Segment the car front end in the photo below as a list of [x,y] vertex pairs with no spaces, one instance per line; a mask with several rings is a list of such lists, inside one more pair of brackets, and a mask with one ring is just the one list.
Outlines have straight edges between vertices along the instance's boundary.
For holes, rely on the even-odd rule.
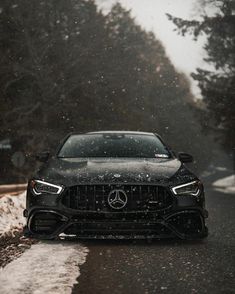
[[111,183],[84,183],[70,186],[58,185],[44,181],[34,179],[29,181],[27,193],[27,207],[24,214],[27,218],[27,229],[28,236],[45,239],[51,239],[65,235],[69,236],[74,235],[80,238],[168,238],[177,237],[181,239],[193,239],[202,238],[207,235],[207,229],[205,225],[205,219],[207,216],[207,212],[204,207],[204,191],[203,186],[198,179],[185,183],[174,185],[147,183],[123,183],[119,182]]
[[193,173],[189,171],[183,162],[192,161],[192,157],[185,153],[179,154],[179,158],[175,156],[156,134],[135,132],[96,132],[92,133],[69,135],[61,145],[55,154],[48,160],[46,152],[41,155],[45,163],[29,182],[27,190],[27,201],[24,214],[27,219],[25,234],[29,236],[46,239],[52,239],[62,235],[75,235],[81,238],[161,238],[178,237],[182,239],[188,239],[201,238],[207,236],[207,229],[205,225],[206,211],[203,185]]

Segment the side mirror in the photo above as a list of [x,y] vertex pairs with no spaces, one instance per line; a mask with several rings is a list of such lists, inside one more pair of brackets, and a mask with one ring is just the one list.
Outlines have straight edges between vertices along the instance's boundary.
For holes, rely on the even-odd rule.
[[50,152],[48,151],[44,151],[35,155],[36,160],[41,161],[39,162],[44,162],[44,163],[48,161],[50,154]]
[[186,163],[188,163],[193,162],[194,158],[193,160],[193,156],[187,153],[181,152],[178,153],[178,158],[181,162]]

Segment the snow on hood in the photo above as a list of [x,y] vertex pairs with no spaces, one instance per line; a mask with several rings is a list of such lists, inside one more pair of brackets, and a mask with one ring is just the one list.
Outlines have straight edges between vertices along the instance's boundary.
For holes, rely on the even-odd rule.
[[100,182],[98,183],[107,182],[152,182],[168,180],[181,168],[181,162],[176,159],[103,159],[105,158],[100,159],[96,158],[92,159],[60,158],[50,160],[38,173],[36,176],[42,179],[49,180],[59,184],[71,185],[76,184],[79,182]]

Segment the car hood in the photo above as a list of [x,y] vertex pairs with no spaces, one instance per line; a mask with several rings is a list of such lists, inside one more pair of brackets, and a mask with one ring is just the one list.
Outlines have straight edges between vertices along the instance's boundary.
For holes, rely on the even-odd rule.
[[178,180],[181,181],[182,176],[186,176],[190,178],[196,177],[190,173],[178,159],[111,159],[99,158],[87,159],[63,158],[52,158],[39,170],[35,177],[57,184],[68,186],[76,185],[80,183],[85,183],[89,184],[94,183],[144,183],[169,183],[169,180],[173,178],[177,175]]

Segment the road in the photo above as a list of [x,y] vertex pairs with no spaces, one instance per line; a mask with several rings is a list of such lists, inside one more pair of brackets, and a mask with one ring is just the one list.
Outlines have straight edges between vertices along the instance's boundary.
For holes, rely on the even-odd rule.
[[80,269],[81,274],[78,279],[78,283],[73,290],[73,294],[89,294],[142,293],[196,293],[231,294],[235,292],[235,195],[229,195],[214,191],[210,185],[207,185],[206,193],[207,197],[207,205],[210,215],[207,222],[210,234],[206,240],[194,242],[170,241],[153,241],[150,245],[143,241],[91,241],[82,243],[89,249],[86,263],[83,264]]
[[[189,294],[193,293],[228,294],[235,293],[235,196],[212,190],[211,183],[218,178],[224,178],[223,174],[215,174],[208,180],[204,180],[206,188],[207,207],[209,211],[209,218],[207,222],[210,234],[208,238],[202,241],[181,241],[177,240],[161,241],[156,240],[149,244],[145,241],[109,241],[105,240],[85,241],[69,240],[36,242],[30,246],[27,239],[16,238],[8,241],[3,247],[3,270],[0,270],[0,294],[37,294],[47,293],[52,294],[80,294],[119,294],[172,293]],[[21,209],[16,211],[21,214]],[[19,218],[18,213],[14,217]]]

